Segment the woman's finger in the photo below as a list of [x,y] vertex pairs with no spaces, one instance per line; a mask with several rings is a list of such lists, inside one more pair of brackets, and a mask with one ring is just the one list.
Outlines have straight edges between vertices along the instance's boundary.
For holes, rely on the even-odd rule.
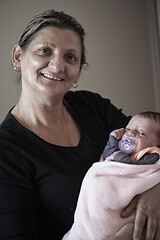
[[157,223],[157,219],[156,218],[150,219],[152,218],[148,218],[147,224],[146,235],[146,240],[154,240],[154,238],[156,231]]
[[135,211],[137,205],[138,197],[139,196],[135,196],[132,200],[128,205],[126,208],[125,207],[121,214],[121,217],[124,218],[129,217],[133,212],[134,211]]
[[154,240],[159,240],[160,238],[160,218],[158,218],[157,222],[156,231],[155,235]]
[[133,239],[136,240],[140,240],[142,235],[142,233],[144,229],[146,222],[147,218],[146,215],[141,212],[138,211],[136,214],[135,221],[134,231],[133,235]]

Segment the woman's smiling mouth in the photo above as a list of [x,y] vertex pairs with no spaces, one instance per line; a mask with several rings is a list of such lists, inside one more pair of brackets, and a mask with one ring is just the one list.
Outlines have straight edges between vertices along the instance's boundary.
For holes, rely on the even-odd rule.
[[46,78],[51,79],[58,81],[62,81],[63,79],[62,78],[53,76],[45,73],[41,73],[42,76]]

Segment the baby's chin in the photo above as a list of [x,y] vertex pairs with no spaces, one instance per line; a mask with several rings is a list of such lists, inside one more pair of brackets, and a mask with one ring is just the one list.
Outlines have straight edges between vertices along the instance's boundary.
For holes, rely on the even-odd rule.
[[137,149],[135,149],[128,155],[130,156],[134,155],[139,152],[135,150]]
[[131,156],[136,154],[140,152],[140,151],[144,149],[145,148],[134,148],[132,152],[130,154]]

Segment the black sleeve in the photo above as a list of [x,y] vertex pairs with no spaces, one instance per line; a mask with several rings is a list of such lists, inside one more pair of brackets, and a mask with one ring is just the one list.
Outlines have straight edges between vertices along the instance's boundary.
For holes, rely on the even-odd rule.
[[116,154],[114,158],[114,161],[119,162],[131,164],[143,165],[144,164],[154,164],[159,158],[159,154],[157,153],[148,153],[144,154],[144,155],[139,161],[135,162],[131,160],[129,156],[125,153],[124,152],[120,152]]
[[[113,130],[118,129],[123,127],[125,128],[131,118],[131,116],[127,117],[126,115],[122,113],[122,109],[119,109],[113,105],[109,99],[102,97],[100,94],[87,91],[78,91],[74,92],[68,92],[66,97],[64,98],[71,102],[73,107],[75,104],[75,108],[76,110],[78,105],[81,110],[81,114],[82,113],[84,109],[84,115],[88,115],[90,119],[93,113],[97,116],[105,123],[105,127],[108,133],[112,132]],[[88,113],[88,114],[85,112],[86,108]]]
[[115,156],[113,160],[117,162],[119,162],[131,164],[135,164],[137,163],[133,162],[127,154],[123,152],[118,152]]
[[122,113],[122,109],[118,109],[111,103],[110,102],[108,110],[108,114],[106,116],[106,123],[107,125],[105,126],[109,128],[109,132],[111,132],[116,129],[123,128],[125,128],[129,121],[130,121],[131,117],[127,117]]
[[158,162],[159,156],[159,154],[157,153],[145,153],[143,157],[137,162],[138,165],[147,164],[154,164],[157,160]]
[[107,131],[107,132],[111,133],[113,130],[121,128],[125,128],[128,123],[129,122],[131,118],[130,116],[128,117],[124,114],[122,113],[122,109],[118,109],[117,107],[113,105],[109,99],[101,97],[99,94],[95,94],[98,104],[99,102],[99,107],[100,115],[102,115],[105,122],[106,127]]
[[4,147],[0,149],[0,194],[1,192],[0,201],[0,239],[3,240],[9,239],[12,240],[37,240],[36,228],[36,224],[34,206],[34,197],[31,183],[30,183],[28,174],[26,169],[23,165],[23,159],[18,155],[10,150],[6,149],[6,151]]
[[109,139],[105,148],[103,152],[103,158],[104,160],[113,153],[118,150],[119,150],[118,143],[119,142],[114,136],[110,135],[109,138]]

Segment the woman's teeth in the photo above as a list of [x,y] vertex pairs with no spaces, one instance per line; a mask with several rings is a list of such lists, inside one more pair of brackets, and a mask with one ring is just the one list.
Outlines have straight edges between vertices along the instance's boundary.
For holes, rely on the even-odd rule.
[[59,81],[63,80],[61,78],[52,76],[48,74],[42,74],[43,76],[49,78],[49,79],[53,79]]

